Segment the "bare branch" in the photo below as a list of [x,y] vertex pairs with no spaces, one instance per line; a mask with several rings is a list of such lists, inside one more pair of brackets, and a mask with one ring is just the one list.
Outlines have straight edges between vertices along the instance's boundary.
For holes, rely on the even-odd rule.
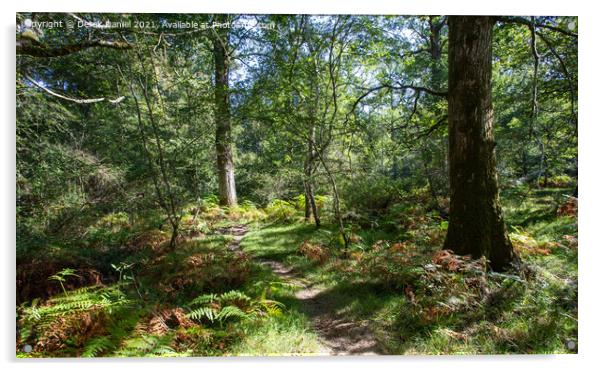
[[[100,102],[107,100],[105,97],[98,98],[80,99],[68,97],[57,93],[47,88],[40,84],[28,75],[23,75],[28,81],[38,88],[51,95],[58,98],[80,104],[88,104]],[[114,99],[108,99],[108,101],[113,104],[117,104],[124,100],[126,96],[121,96]]]

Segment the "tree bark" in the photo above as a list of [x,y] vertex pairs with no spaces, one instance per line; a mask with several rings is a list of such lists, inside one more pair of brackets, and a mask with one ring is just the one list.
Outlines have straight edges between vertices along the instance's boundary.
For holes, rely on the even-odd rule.
[[[215,70],[215,109],[216,131],[216,142],[217,168],[219,187],[219,200],[221,205],[226,206],[233,206],[237,204],[237,199],[234,172],[234,166],[232,154],[232,137],[230,115],[229,84],[228,80],[229,68],[228,43],[229,45],[229,32],[228,28],[216,28],[213,39]],[[217,22],[223,23],[227,21],[227,16],[223,15],[216,18]]]
[[312,124],[310,128],[310,137],[308,141],[308,149],[306,155],[306,160],[304,166],[304,177],[305,199],[305,220],[309,221],[313,213],[314,221],[317,228],[321,227],[321,223],[315,199],[313,183],[313,175],[315,168],[315,164],[316,154],[313,147],[313,144],[315,140],[315,126]]
[[475,258],[484,256],[488,259],[493,270],[503,270],[517,259],[506,231],[499,199],[495,156],[494,152],[492,96],[491,80],[492,74],[492,34],[494,21],[491,17],[471,16],[450,16],[449,21],[449,88],[448,109],[450,182],[451,192],[449,226],[444,248],[452,250],[459,254],[469,254]]

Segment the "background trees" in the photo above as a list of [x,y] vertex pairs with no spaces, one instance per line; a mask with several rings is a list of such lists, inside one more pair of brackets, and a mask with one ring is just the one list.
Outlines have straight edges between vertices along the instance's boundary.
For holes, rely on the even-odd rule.
[[[294,270],[309,287],[304,291],[329,319],[319,323],[336,326],[339,316],[362,335],[366,321],[387,339],[377,339],[389,353],[564,352],[567,339],[576,339],[577,249],[577,176],[577,19],[569,17],[351,16],[282,15],[70,14],[24,13],[17,16],[17,268],[19,344],[35,343],[35,355],[244,354],[248,346],[288,353],[317,350],[308,321],[317,313],[300,302],[290,271]],[[26,27],[24,19],[82,21],[86,27],[41,29]],[[137,22],[138,27],[106,28],[94,21]],[[511,263],[519,259],[533,269],[517,270]],[[205,25],[197,28],[174,27],[179,21]],[[358,344],[352,334],[343,343]]]
[[[89,176],[103,167],[120,186],[119,192],[108,192],[101,200],[121,203],[123,209],[143,208],[155,204],[163,210],[175,241],[181,207],[189,201],[216,191],[223,205],[234,206],[239,196],[266,205],[273,198],[290,198],[303,194],[306,219],[320,226],[322,213],[328,210],[337,222],[343,242],[348,243],[345,215],[376,216],[392,202],[396,193],[427,187],[430,207],[445,216],[447,212],[448,167],[456,194],[459,188],[466,192],[465,203],[483,193],[453,182],[467,177],[454,159],[466,159],[456,138],[466,131],[457,129],[464,117],[453,118],[450,154],[454,168],[448,166],[445,123],[447,119],[446,59],[452,43],[448,40],[447,17],[241,16],[186,16],[191,20],[224,25],[206,31],[108,30],[92,26],[64,35],[57,29],[43,31],[21,28],[18,33],[18,150],[19,208],[21,216],[38,214],[55,234],[75,215],[98,214],[100,209],[91,206]],[[478,150],[473,158],[488,162],[489,173],[500,172],[500,183],[533,181],[544,186],[576,174],[576,41],[565,19],[505,17],[491,30],[494,121],[485,126],[497,135],[498,167]],[[56,155],[74,159],[80,154],[87,167],[64,169],[64,179],[49,175],[65,165],[45,164]],[[453,236],[468,235],[457,231],[455,212],[459,208],[453,206],[448,246],[467,252]],[[38,21],[55,17],[94,21],[99,15],[30,15]],[[171,15],[147,15],[137,21],[160,23],[175,20]],[[315,194],[329,194],[331,208],[319,210]],[[474,90],[476,98],[489,100],[487,90],[456,88],[455,95]],[[215,132],[215,150],[210,149],[209,131]],[[450,59],[449,68],[461,68],[464,63]],[[385,183],[396,191],[369,188]],[[217,158],[217,172],[211,168],[211,158]],[[236,22],[247,22],[241,27],[231,27]],[[47,175],[39,166],[51,169]],[[252,26],[259,22],[271,27]],[[356,196],[367,191],[366,198]]]
[[[272,27],[216,28],[210,32],[115,31],[89,27],[64,35],[57,29],[44,31],[21,28],[18,34],[18,150],[19,208],[21,216],[40,217],[55,234],[73,217],[102,212],[89,202],[118,202],[127,210],[157,204],[166,214],[166,220],[176,232],[179,209],[188,201],[219,190],[221,203],[232,206],[237,202],[235,175],[241,197],[266,205],[274,197],[289,198],[303,194],[306,217],[320,226],[322,210],[316,205],[315,194],[331,194],[331,210],[345,239],[345,213],[376,215],[397,196],[386,190],[371,190],[369,203],[357,195],[377,183],[395,184],[396,193],[426,186],[432,209],[447,214],[446,95],[447,17],[341,17],[287,16],[187,17],[199,21],[265,23]],[[495,106],[492,130],[496,132],[500,183],[533,181],[544,186],[576,174],[576,38],[568,29],[569,19],[535,18],[504,18],[492,30],[492,100]],[[102,198],[86,179],[101,169],[119,185],[119,192],[109,191]],[[157,23],[173,20],[170,16],[145,15],[144,21]],[[99,15],[58,15],[63,18],[97,20]],[[210,149],[210,131],[215,131],[215,150]],[[210,166],[215,155],[218,159],[218,172]],[[56,15],[30,15],[40,21]],[[69,170],[59,158],[71,158]],[[450,179],[463,178],[457,168]],[[449,61],[454,68],[463,63]]]

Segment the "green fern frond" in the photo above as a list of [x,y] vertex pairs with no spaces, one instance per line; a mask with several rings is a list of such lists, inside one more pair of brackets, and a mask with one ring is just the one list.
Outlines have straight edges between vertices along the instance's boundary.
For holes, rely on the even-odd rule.
[[246,303],[251,302],[251,298],[249,297],[245,294],[239,291],[233,290],[231,290],[219,296],[219,302],[222,303],[229,303],[237,301],[248,302]]
[[189,304],[191,306],[200,305],[210,303],[216,301],[219,297],[215,294],[206,294],[208,295],[203,295],[199,296],[191,301]]
[[173,335],[158,336],[142,334],[141,336],[135,337],[124,342],[124,346],[115,353],[116,356],[123,356],[127,357],[138,356],[156,356],[175,355],[176,351],[172,348],[171,344],[173,340]]
[[218,314],[216,309],[209,307],[200,307],[200,308],[193,310],[187,314],[188,317],[194,320],[200,321],[201,320],[206,319],[212,322],[215,320]]
[[219,312],[216,316],[216,320],[222,321],[233,318],[242,319],[246,319],[250,318],[250,314],[246,313],[239,308],[235,306],[224,306]]
[[92,339],[85,345],[84,350],[82,354],[83,357],[95,357],[112,349],[115,348],[115,344],[113,343],[113,339],[109,336],[99,336],[101,337],[96,337]]

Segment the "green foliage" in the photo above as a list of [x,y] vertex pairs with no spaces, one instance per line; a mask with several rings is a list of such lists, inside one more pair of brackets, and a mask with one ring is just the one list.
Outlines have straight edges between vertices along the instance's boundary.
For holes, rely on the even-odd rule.
[[277,221],[289,221],[293,219],[297,213],[297,211],[294,204],[290,202],[284,200],[276,199],[272,199],[265,209],[266,212],[269,219]]
[[392,181],[390,178],[382,176],[376,176],[368,178],[357,179],[347,185],[344,190],[343,198],[347,207],[352,210],[357,210],[373,216],[385,214],[390,206],[398,202],[405,193],[402,186],[401,182]]
[[402,243],[390,244],[384,241],[379,241],[369,249],[355,255],[359,272],[365,275],[367,280],[393,288],[402,288],[408,285],[412,285],[416,281],[421,279],[425,272],[420,263],[425,262],[425,257],[418,252],[416,247],[406,243]]
[[48,278],[50,280],[57,281],[60,285],[65,295],[67,294],[64,284],[65,280],[66,282],[66,277],[72,276],[79,277],[75,272],[77,271],[75,270],[70,268],[66,268],[53,275]]
[[131,236],[133,231],[130,222],[130,218],[128,214],[124,212],[119,212],[106,215],[101,218],[94,224],[89,227],[86,232],[87,241],[92,246],[98,247],[102,249],[108,246],[116,246],[123,245]]
[[92,287],[75,290],[53,298],[41,306],[38,301],[34,300],[29,306],[25,305],[22,309],[23,313],[23,323],[27,326],[47,326],[56,319],[92,309],[110,312],[116,308],[124,306],[130,303],[118,286],[109,286],[111,287],[97,288]]
[[143,334],[140,336],[126,340],[123,347],[116,352],[114,356],[123,357],[141,356],[140,355],[149,357],[162,356],[173,356],[177,354],[171,345],[173,341],[172,335],[168,335],[160,336]]
[[88,340],[94,333],[95,329],[113,321],[112,316],[121,314],[123,310],[128,310],[133,303],[126,296],[119,285],[114,285],[107,287],[89,287],[67,292],[62,295],[56,296],[43,303],[36,299],[30,304],[25,304],[18,308],[18,324],[20,331],[18,343],[23,344],[34,344],[34,352],[38,353],[62,351],[67,352],[72,351],[72,348],[83,348],[86,355],[92,356],[117,346],[114,338],[102,337],[97,340]]
[[265,219],[267,216],[265,212],[259,208],[258,208],[256,204],[249,200],[245,200],[237,206],[228,208],[228,218],[242,223],[257,222]]
[[274,312],[276,308],[282,307],[281,303],[263,298],[255,301],[245,294],[239,291],[232,290],[219,295],[212,294],[199,296],[191,301],[188,305],[191,309],[187,316],[197,321],[207,320],[211,323],[218,321],[222,326],[225,321],[236,321],[253,319],[266,314]]
[[115,345],[112,341],[112,338],[109,336],[100,336],[91,339],[85,346],[82,353],[82,357],[95,357],[107,352],[115,347]]
[[151,285],[159,288],[157,294],[167,300],[174,300],[185,301],[197,296],[201,292],[219,292],[238,288],[248,280],[251,269],[251,263],[249,257],[244,254],[238,254],[225,248],[229,240],[221,236],[217,236],[200,240],[193,240],[179,245],[176,250],[167,254],[160,260],[150,264],[138,276],[142,285]]

